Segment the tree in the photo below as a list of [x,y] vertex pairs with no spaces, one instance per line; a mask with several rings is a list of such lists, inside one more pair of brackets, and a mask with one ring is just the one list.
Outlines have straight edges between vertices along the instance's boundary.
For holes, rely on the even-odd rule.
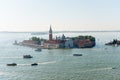
[[41,39],[37,37],[32,37],[31,39],[37,43],[35,44],[41,44]]

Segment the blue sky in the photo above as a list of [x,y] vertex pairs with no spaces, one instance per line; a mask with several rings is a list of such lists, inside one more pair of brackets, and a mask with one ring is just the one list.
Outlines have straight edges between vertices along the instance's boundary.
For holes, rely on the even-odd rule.
[[120,0],[0,0],[0,31],[47,31],[51,23],[53,30],[58,31],[64,31],[62,30],[69,31],[81,31],[88,30],[86,31],[93,30],[120,30],[120,22],[119,24],[120,18]]

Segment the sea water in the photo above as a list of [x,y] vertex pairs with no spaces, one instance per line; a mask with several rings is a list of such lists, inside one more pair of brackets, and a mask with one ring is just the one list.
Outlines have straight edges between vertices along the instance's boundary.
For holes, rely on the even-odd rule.
[[[37,36],[41,38],[45,38],[48,39],[48,34],[32,35],[29,33],[0,33],[0,80],[120,80],[120,46],[117,47],[113,46],[108,46],[104,45],[105,43],[113,40],[114,39],[120,39],[120,33],[118,32],[83,32],[85,33],[79,32],[81,33],[63,33],[67,36],[87,35],[91,35],[95,37],[96,37],[96,45],[94,48],[80,49],[42,49],[42,51],[40,52],[33,51],[36,49],[34,48],[33,48],[22,46],[13,45],[14,41],[16,40],[19,42],[28,39],[33,36]],[[33,56],[33,58],[29,59],[23,59],[23,55],[27,55],[28,54]],[[9,63],[17,63],[17,66],[7,66],[5,65]],[[63,34],[61,33],[60,33],[53,34],[55,38],[56,35],[60,36]],[[83,56],[73,56],[73,54],[83,54]],[[32,63],[38,63],[38,66],[31,66]]]

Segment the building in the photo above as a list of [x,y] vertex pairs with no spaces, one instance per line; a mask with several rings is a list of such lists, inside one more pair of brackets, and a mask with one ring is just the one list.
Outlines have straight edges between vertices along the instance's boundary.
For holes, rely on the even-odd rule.
[[63,48],[90,48],[95,46],[95,38],[91,36],[85,36],[71,37],[72,38],[68,37],[65,37],[64,33],[61,37],[57,37],[56,35],[56,39],[53,39],[53,35],[51,26],[50,24],[49,35],[49,40],[44,40],[44,42],[42,42],[43,49],[44,48],[50,49]]
[[44,44],[44,48],[51,49],[55,49],[59,48],[59,44],[57,43],[53,43],[45,42]]
[[[50,24],[49,33],[49,39],[48,40],[44,39],[42,39],[34,37],[30,40],[24,40],[24,41],[19,43],[15,42],[15,44],[19,45],[23,45],[33,47],[37,47],[49,49],[53,49],[62,48],[60,49],[64,48],[62,49],[67,48],[91,48],[95,46],[96,45],[95,38],[95,37],[87,35],[88,36],[83,36],[71,37],[67,37],[63,34],[64,35],[57,37],[56,35],[56,38],[53,38],[53,34],[51,25]],[[117,41],[116,40],[112,42],[115,43],[120,44],[120,41],[115,42]],[[109,42],[108,44],[110,44]]]
[[49,40],[45,41],[44,42],[43,44],[44,48],[48,48],[51,49],[55,48],[59,48],[59,41],[58,40],[54,40],[52,36],[53,36],[52,31],[51,25],[50,24],[49,35]]
[[65,48],[73,48],[74,47],[73,40],[69,38],[67,38],[65,42]]
[[49,35],[49,41],[52,41],[52,29],[50,24]]

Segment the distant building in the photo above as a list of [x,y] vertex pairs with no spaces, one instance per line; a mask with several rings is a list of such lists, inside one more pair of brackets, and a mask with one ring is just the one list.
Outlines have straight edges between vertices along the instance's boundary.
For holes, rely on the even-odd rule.
[[[63,34],[64,35],[57,37],[56,35],[56,38],[53,38],[53,34],[52,29],[50,24],[49,35],[49,39],[48,40],[44,39],[37,39],[39,38],[35,39],[37,38],[34,39],[34,38],[31,40],[24,40],[24,41],[17,44],[21,45],[23,45],[33,47],[37,47],[49,49],[65,48],[91,48],[95,46],[96,45],[95,38],[96,37],[88,36],[83,36],[71,37],[67,37]],[[113,41],[112,43],[119,44],[120,44],[120,41]],[[17,42],[15,42],[16,44],[18,43]],[[107,43],[110,44],[111,44],[111,43]]]
[[55,43],[44,43],[44,48],[50,49],[54,49],[59,48],[59,44]]
[[52,29],[50,24],[49,35],[49,40],[52,41]]
[[62,36],[62,40],[66,40],[64,39],[66,38],[64,34]]
[[18,43],[21,45],[23,45],[35,47],[39,47],[40,45],[37,44],[36,41],[30,40],[23,40],[25,41]]
[[74,47],[73,40],[69,38],[67,38],[65,42],[65,48],[73,48]]
[[59,42],[58,41],[53,39],[52,34],[53,36],[52,32],[52,29],[50,24],[49,35],[49,40],[45,41],[44,42],[43,44],[44,48],[59,48]]
[[[82,48],[91,47],[95,46],[95,42],[94,38],[93,38],[90,36],[81,36],[69,38],[70,37],[65,37],[64,33],[61,37],[59,36],[58,38],[56,35],[56,39],[53,39],[53,37],[51,25],[50,24],[49,35],[49,40],[44,40],[44,42],[42,42],[43,49],[44,48],[52,49],[50,48],[54,49],[55,48]],[[89,39],[94,39],[92,41]]]
[[95,42],[93,41],[88,40],[90,39],[85,39],[81,40],[74,40],[74,43],[75,47],[80,48],[86,48],[87,47],[88,48],[94,46],[95,46]]

